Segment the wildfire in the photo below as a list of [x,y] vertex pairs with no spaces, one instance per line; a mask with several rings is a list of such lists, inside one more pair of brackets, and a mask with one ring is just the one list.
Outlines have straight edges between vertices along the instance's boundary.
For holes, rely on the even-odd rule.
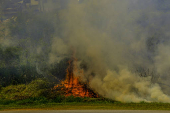
[[77,59],[73,58],[74,59],[69,61],[69,65],[66,71],[67,72],[66,77],[67,78],[63,81],[61,81],[61,84],[54,87],[55,88],[57,88],[63,86],[65,87],[61,89],[64,90],[65,94],[65,96],[70,96],[72,95],[76,97],[98,97],[98,95],[96,94],[86,86],[88,85],[84,83],[81,83],[80,78],[80,76],[75,74],[79,74],[83,75],[84,71],[83,73],[83,70],[77,68],[77,66],[75,65],[77,61]]

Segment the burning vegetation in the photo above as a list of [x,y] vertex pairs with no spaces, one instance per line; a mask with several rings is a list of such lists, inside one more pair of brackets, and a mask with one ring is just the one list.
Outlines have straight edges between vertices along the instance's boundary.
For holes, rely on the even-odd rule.
[[[30,5],[28,11],[16,11],[17,13],[13,18],[3,17],[3,9],[0,13],[1,18],[0,29],[0,88],[10,86],[8,85],[28,84],[32,81],[38,78],[45,78],[50,82],[48,94],[50,98],[54,97],[57,98],[56,94],[61,94],[67,97],[71,95],[75,97],[99,97],[98,94],[102,97],[118,101],[125,102],[170,102],[170,81],[169,73],[170,63],[170,44],[169,21],[170,7],[165,5],[170,3],[166,0],[151,0],[147,1],[135,0],[127,0],[123,2],[119,0],[55,0],[59,2],[54,3],[50,0],[49,0],[44,3],[43,9],[39,12],[34,12]],[[11,5],[12,1],[10,0],[6,0],[6,2],[0,2],[0,6],[4,6],[4,10],[11,7],[5,7]],[[61,82],[54,87],[54,83],[58,83],[59,79]],[[52,87],[52,93],[50,96],[50,92]]]
[[90,88],[88,83],[83,83],[81,80],[81,79],[80,75],[76,75],[79,74],[83,75],[83,71],[82,69],[78,69],[76,65],[75,65],[77,61],[77,60],[78,59],[74,58],[68,61],[69,65],[67,69],[66,70],[67,73],[66,74],[65,80],[61,81],[59,85],[54,86],[55,91],[57,89],[63,91],[65,96],[69,96],[73,95],[75,97],[88,97],[95,98],[99,97],[98,94],[97,94],[91,89]]

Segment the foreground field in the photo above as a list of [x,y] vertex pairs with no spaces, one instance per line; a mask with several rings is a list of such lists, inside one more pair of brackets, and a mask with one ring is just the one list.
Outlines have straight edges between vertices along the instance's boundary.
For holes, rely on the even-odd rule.
[[49,85],[43,80],[39,79],[34,81],[33,81],[27,85],[22,84],[20,85],[11,85],[6,87],[2,87],[0,90],[0,110],[7,110],[28,109],[40,109],[47,110],[45,109],[56,110],[170,110],[170,103],[148,103],[144,102],[136,103],[124,103],[108,99],[102,97],[96,98],[85,98],[70,96],[65,96],[61,95],[61,92],[58,93],[57,91],[49,90],[47,86]]
[[49,85],[43,80],[39,79],[34,81],[33,81],[27,85],[22,84],[20,85],[11,85],[6,87],[2,87],[0,91],[0,109],[1,111],[6,110],[15,110],[19,109],[23,110],[28,109],[39,109],[48,110],[46,109],[53,110],[170,110],[170,103],[148,103],[144,102],[136,103],[125,103],[119,102],[101,97],[97,98],[85,98],[70,96],[65,96],[61,95],[61,92],[58,93],[57,91],[49,90],[47,86]]
[[19,109],[23,110],[27,109],[31,109],[38,110],[36,109],[49,110],[170,110],[170,104],[168,103],[121,103],[117,102],[113,103],[103,102],[88,102],[90,103],[84,102],[68,102],[64,103],[51,103],[37,104],[31,103],[33,104],[28,103],[24,103],[12,104],[13,103],[6,105],[0,105],[0,110],[15,110]]

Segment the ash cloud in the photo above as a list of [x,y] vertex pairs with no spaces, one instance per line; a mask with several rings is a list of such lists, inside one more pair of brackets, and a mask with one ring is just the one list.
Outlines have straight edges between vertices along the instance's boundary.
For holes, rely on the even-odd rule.
[[[96,0],[83,0],[81,3],[76,0],[72,0],[68,3],[68,7],[60,11],[59,16],[62,28],[61,35],[53,39],[49,61],[50,63],[58,61],[62,58],[67,57],[71,57],[72,52],[74,49],[76,58],[79,60],[80,64],[79,66],[83,68],[85,73],[82,77],[84,82],[90,81],[90,87],[103,96],[109,98],[124,102],[138,102],[143,101],[152,102],[170,102],[170,98],[168,94],[167,88],[159,83],[168,84],[169,76],[169,69],[170,65],[168,64],[169,60],[169,21],[168,21],[170,10],[164,7],[168,3],[168,0],[161,1],[161,0]],[[160,76],[158,80],[154,79]]]

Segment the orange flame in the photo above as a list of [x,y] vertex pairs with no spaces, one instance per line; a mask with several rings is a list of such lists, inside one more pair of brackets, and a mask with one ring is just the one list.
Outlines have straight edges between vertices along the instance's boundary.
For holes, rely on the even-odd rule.
[[[63,82],[66,89],[67,89],[66,92],[66,96],[70,96],[71,95],[81,97],[92,97],[92,96],[85,86],[84,84],[80,84],[80,77],[76,76],[75,75],[73,72],[73,68],[74,70],[74,71],[78,71],[76,66],[74,65],[72,68],[71,61],[69,61],[69,68],[68,66],[67,71],[66,80]],[[83,71],[80,72],[83,73]]]
[[[61,81],[61,85],[65,87],[66,88],[62,88],[65,90],[65,96],[70,96],[72,95],[76,97],[98,97],[98,95],[96,94],[91,90],[87,88],[87,84],[82,84],[80,81],[80,76],[76,74],[80,74],[83,75],[83,70],[77,68],[76,64],[77,60],[77,59],[74,58],[74,60],[70,60],[69,63],[69,65],[66,71],[67,72],[66,77],[67,78],[63,81]],[[58,85],[53,88],[57,88],[60,86]]]

